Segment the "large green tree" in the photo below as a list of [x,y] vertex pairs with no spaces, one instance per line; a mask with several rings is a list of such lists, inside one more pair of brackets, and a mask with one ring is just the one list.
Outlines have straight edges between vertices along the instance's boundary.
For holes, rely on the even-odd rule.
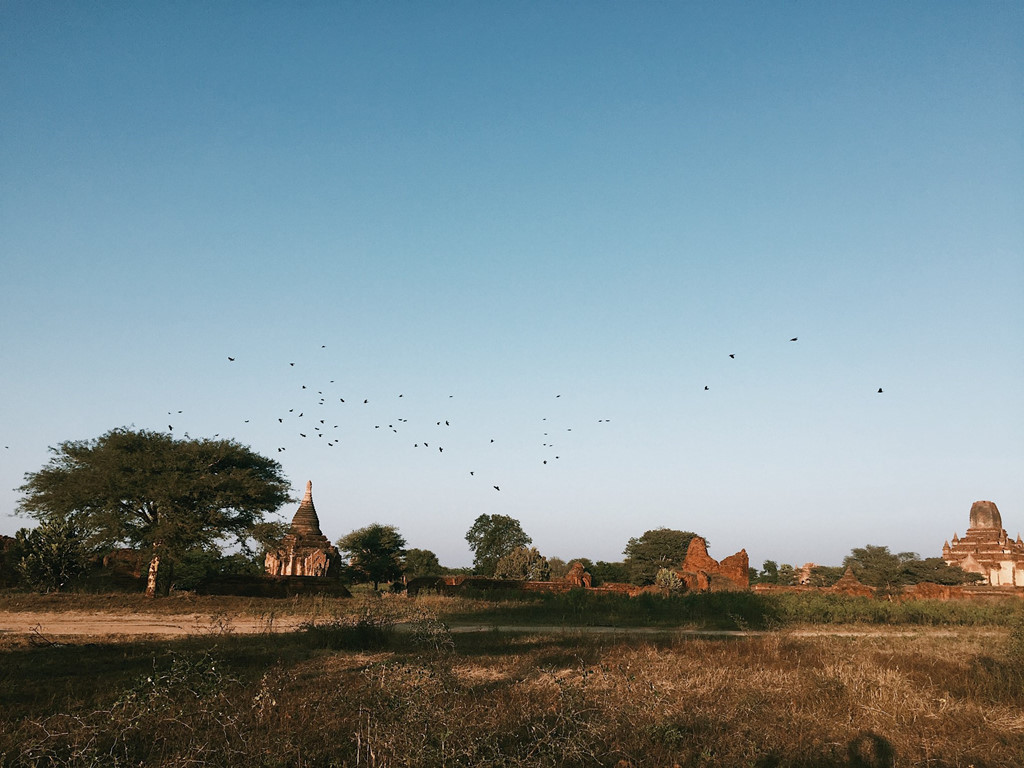
[[517,547],[499,559],[496,566],[494,575],[499,578],[533,581],[548,581],[550,577],[550,567],[546,558],[534,547]]
[[971,583],[984,577],[964,572],[961,568],[947,565],[941,558],[931,558],[921,559],[917,553],[912,552],[890,553],[888,546],[866,545],[865,547],[852,549],[850,554],[843,560],[843,568],[852,567],[856,577],[865,584],[876,587],[887,593],[898,592],[904,586],[927,581],[943,584],[956,584]]
[[349,569],[356,580],[372,582],[375,591],[380,583],[401,578],[403,571],[403,558],[406,542],[395,527],[375,523],[350,533],[338,540],[337,545],[348,562]]
[[403,573],[408,578],[412,578],[428,576],[436,576],[444,573],[444,569],[440,564],[437,555],[430,550],[415,548],[406,550],[403,560]]
[[905,582],[904,571],[907,564],[919,558],[915,552],[890,553],[888,546],[867,545],[864,547],[851,549],[851,554],[845,557],[842,564],[842,568],[852,567],[855,577],[864,584],[887,591],[897,591]]
[[18,511],[44,521],[67,520],[88,533],[91,544],[109,547],[125,544],[143,549],[151,553],[146,596],[156,596],[159,567],[195,548],[210,547],[232,538],[242,543],[260,530],[265,516],[289,500],[287,482],[278,463],[232,440],[178,439],[167,433],[118,428],[92,440],[64,442],[51,450],[52,456],[46,467],[26,475]]
[[525,547],[532,543],[532,539],[523,530],[519,521],[509,516],[481,514],[466,533],[465,538],[474,554],[474,573],[493,577],[498,561],[517,547]]
[[624,563],[628,571],[630,580],[633,584],[644,585],[653,584],[659,570],[666,568],[678,568],[685,558],[690,542],[698,534],[688,531],[681,531],[662,527],[647,531],[640,537],[630,539],[624,551],[625,558]]

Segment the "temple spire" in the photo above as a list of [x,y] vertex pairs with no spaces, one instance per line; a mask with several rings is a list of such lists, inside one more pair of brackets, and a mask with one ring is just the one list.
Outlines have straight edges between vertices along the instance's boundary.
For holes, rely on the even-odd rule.
[[293,518],[291,526],[292,532],[301,535],[321,536],[322,532],[319,525],[319,521],[312,498],[312,481],[307,481],[305,494],[301,503]]

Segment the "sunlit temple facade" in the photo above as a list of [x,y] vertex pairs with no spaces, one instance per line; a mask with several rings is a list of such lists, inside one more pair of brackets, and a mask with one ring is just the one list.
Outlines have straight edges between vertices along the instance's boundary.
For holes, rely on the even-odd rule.
[[990,586],[1007,586],[1024,587],[1024,544],[1019,533],[1016,540],[1011,540],[1002,525],[1001,516],[994,502],[988,501],[976,501],[971,507],[969,527],[962,539],[954,533],[951,544],[948,540],[943,547],[942,557],[947,564],[959,566],[965,571],[983,575]]

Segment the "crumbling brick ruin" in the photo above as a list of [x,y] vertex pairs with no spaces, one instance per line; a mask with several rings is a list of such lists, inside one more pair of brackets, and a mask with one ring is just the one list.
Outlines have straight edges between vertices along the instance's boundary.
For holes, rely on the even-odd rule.
[[688,591],[699,592],[733,590],[745,590],[749,588],[749,560],[745,549],[720,561],[716,561],[708,555],[706,542],[701,536],[695,536],[690,542],[686,556],[677,575],[686,585]]
[[339,575],[341,568],[340,553],[321,532],[318,516],[314,507],[311,492],[311,480],[306,485],[305,495],[293,518],[289,532],[283,539],[276,550],[267,552],[265,559],[265,571],[269,576],[298,576],[331,577]]

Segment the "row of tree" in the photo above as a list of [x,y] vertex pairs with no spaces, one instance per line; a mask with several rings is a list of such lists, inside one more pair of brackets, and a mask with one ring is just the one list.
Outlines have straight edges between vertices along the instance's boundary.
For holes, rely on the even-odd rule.
[[[286,525],[265,518],[288,501],[289,485],[279,464],[232,440],[178,439],[169,434],[121,428],[90,441],[68,441],[51,450],[52,458],[40,471],[26,474],[19,511],[38,520],[37,528],[20,530],[6,560],[13,561],[22,580],[40,589],[60,589],[86,570],[99,553],[124,545],[148,554],[147,595],[156,596],[164,565],[184,565],[185,579],[198,573],[260,573],[261,550],[275,545],[286,532]],[[474,556],[472,573],[501,578],[544,580],[565,575],[570,563],[541,555],[515,517],[481,514],[464,536]],[[379,584],[448,572],[430,550],[410,548],[396,527],[377,523],[347,534],[338,541],[351,580]],[[864,583],[889,589],[922,580],[959,584],[974,578],[936,558],[921,559],[914,553],[891,554],[886,547],[869,546],[853,550],[841,568],[818,567],[811,573],[812,584],[829,585],[850,565]],[[663,579],[682,563],[695,532],[657,528],[627,542],[621,563],[577,558],[592,575],[593,583],[622,582],[644,585]],[[760,571],[751,568],[752,582],[787,584],[796,582],[796,569],[767,560]]]
[[[922,558],[915,552],[892,553],[887,546],[869,545],[861,548],[854,548],[839,567],[813,565],[807,574],[789,564],[780,564],[771,560],[765,560],[760,571],[750,568],[750,583],[792,586],[800,583],[815,587],[832,587],[849,568],[861,583],[889,592],[895,592],[903,587],[925,582],[947,585],[967,584],[984,581],[985,577],[980,574],[966,572],[955,566],[950,566],[940,557]],[[806,580],[801,581],[801,575],[806,575]]]

